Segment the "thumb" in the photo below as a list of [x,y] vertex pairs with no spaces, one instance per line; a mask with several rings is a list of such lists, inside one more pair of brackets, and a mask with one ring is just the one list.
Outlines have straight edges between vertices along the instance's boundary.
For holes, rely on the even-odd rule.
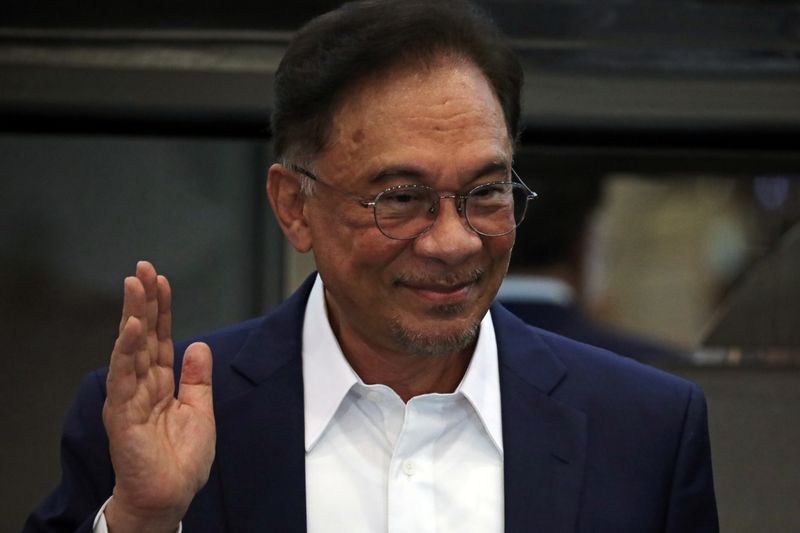
[[208,344],[197,342],[190,345],[185,351],[182,363],[178,395],[178,400],[183,403],[203,409],[212,409],[212,391],[211,387],[212,367],[212,354]]

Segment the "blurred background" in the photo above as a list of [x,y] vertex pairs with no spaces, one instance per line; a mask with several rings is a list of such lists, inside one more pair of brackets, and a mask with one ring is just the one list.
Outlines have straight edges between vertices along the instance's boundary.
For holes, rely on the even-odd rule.
[[[800,4],[784,0],[481,1],[512,39],[525,68],[524,126],[515,168],[533,189],[557,190],[561,182],[602,183],[602,197],[588,221],[581,301],[592,320],[681,348],[688,357],[663,366],[700,384],[707,393],[721,524],[724,532],[800,532],[800,228]],[[5,1],[0,22],[0,319],[3,350],[0,369],[0,531],[18,531],[26,514],[58,480],[58,443],[62,419],[83,374],[105,363],[116,335],[124,276],[132,274],[136,259],[148,258],[172,280],[176,335],[183,338],[269,311],[314,268],[310,258],[287,250],[264,197],[264,180],[270,159],[271,78],[289,38],[305,20],[340,4],[332,1],[278,2],[85,1],[81,3]]]

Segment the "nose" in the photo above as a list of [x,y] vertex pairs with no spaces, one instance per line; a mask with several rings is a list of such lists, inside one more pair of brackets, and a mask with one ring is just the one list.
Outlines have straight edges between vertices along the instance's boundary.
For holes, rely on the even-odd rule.
[[432,227],[425,233],[417,237],[414,241],[414,249],[418,255],[438,260],[446,264],[458,264],[481,250],[483,243],[481,236],[469,227],[464,214],[463,209],[459,212],[458,206],[459,200],[453,197],[442,197],[439,203],[439,211]]

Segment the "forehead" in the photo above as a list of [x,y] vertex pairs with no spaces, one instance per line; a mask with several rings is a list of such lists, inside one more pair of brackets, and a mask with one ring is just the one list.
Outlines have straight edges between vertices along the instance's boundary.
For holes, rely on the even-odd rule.
[[330,142],[322,157],[329,173],[367,174],[387,166],[420,166],[422,172],[434,175],[467,173],[477,166],[485,166],[487,162],[501,160],[510,164],[512,147],[501,106],[491,86],[478,68],[468,61],[454,58],[442,58],[428,65],[405,65],[388,70],[358,83],[345,94],[334,117]]

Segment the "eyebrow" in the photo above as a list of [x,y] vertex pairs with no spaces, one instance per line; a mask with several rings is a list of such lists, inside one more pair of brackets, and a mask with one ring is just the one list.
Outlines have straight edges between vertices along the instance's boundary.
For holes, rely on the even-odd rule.
[[[368,181],[371,183],[379,183],[396,178],[405,178],[423,181],[428,174],[417,167],[409,166],[391,166],[384,169],[379,172]],[[470,173],[467,183],[470,183],[484,176],[496,174],[506,174],[510,173],[511,163],[504,158],[498,158],[484,165],[474,172]]]
[[472,179],[474,180],[487,175],[498,174],[502,173],[505,174],[509,174],[511,169],[511,165],[510,161],[498,159],[491,162],[483,166],[478,172],[474,173]]
[[407,178],[420,180],[426,175],[421,169],[405,166],[393,166],[384,169],[370,179],[370,183],[380,183],[395,178]]

